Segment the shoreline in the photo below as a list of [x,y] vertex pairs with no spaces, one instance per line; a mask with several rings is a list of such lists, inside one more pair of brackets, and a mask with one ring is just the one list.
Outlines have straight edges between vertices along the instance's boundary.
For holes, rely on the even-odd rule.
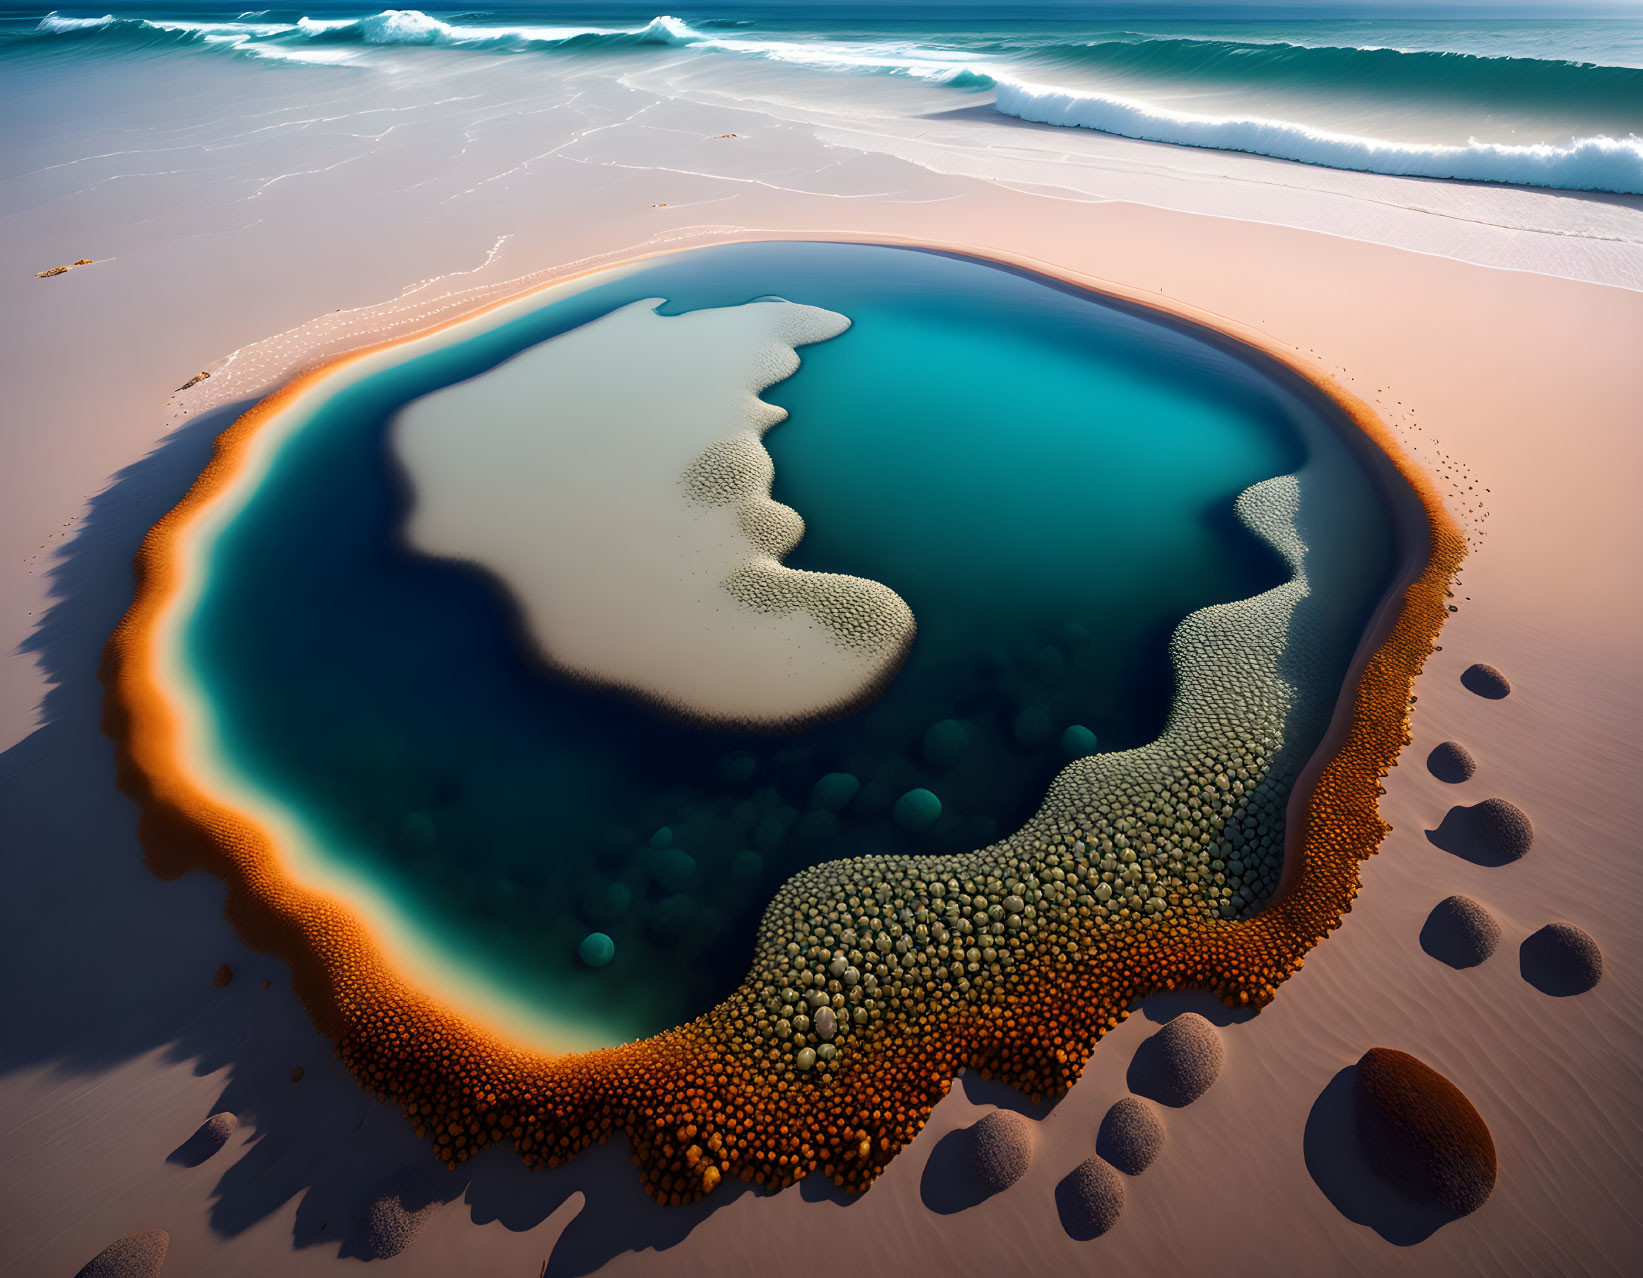
[[[200,790],[174,751],[176,733],[164,690],[151,667],[154,625],[184,587],[173,558],[194,520],[243,477],[249,442],[266,421],[323,380],[372,355],[443,332],[582,277],[583,272],[531,287],[416,333],[339,357],[300,377],[261,401],[219,436],[211,460],[182,501],[151,529],[138,556],[135,602],[108,643],[102,674],[107,692],[105,731],[116,741],[121,785],[143,808],[143,841],[153,869],[167,879],[197,865],[230,884],[226,915],[250,945],[278,953],[291,964],[297,992],[364,1086],[383,1095],[388,1074],[358,1022],[377,1020],[391,1005],[440,1039],[484,1045],[508,1069],[577,1063],[625,1076],[656,1057],[673,1057],[695,1023],[642,1042],[574,1058],[522,1059],[519,1047],[404,982],[383,957],[371,931],[336,903],[282,879],[279,850],[268,835]],[[1404,456],[1389,432],[1363,401],[1304,368],[1274,341],[1240,326],[1213,324],[1194,307],[1166,306],[1139,290],[1101,283],[1024,258],[956,246],[847,235],[771,235],[745,231],[713,242],[741,242],[774,238],[876,243],[950,253],[1029,271],[1212,333],[1223,343],[1252,347],[1329,401],[1400,474],[1423,507],[1432,550],[1418,578],[1389,588],[1387,600],[1402,599],[1385,640],[1353,663],[1318,758],[1330,743],[1349,701],[1353,718],[1339,749],[1321,766],[1307,800],[1307,822],[1289,833],[1304,840],[1296,882],[1287,882],[1295,855],[1285,857],[1285,885],[1260,914],[1226,927],[1266,941],[1288,928],[1288,969],[1268,965],[1215,982],[1215,992],[1234,1005],[1263,1004],[1314,943],[1338,924],[1357,889],[1357,863],[1376,848],[1386,827],[1374,810],[1377,786],[1407,739],[1408,690],[1445,616],[1442,596],[1463,552],[1458,531],[1429,480]],[[1178,988],[1202,982],[1168,977],[1154,988]],[[1152,990],[1133,987],[1120,1002],[1126,1006]],[[1338,909],[1318,908],[1314,895],[1329,895]],[[784,1157],[778,1179],[794,1178]],[[622,266],[660,254],[648,253],[621,261]],[[450,1150],[465,1158],[465,1141]],[[1326,883],[1315,872],[1327,864]]]

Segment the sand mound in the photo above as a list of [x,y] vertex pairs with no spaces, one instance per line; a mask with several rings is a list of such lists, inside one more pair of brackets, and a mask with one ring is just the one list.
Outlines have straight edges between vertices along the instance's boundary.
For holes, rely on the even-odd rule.
[[1125,1191],[1121,1176],[1100,1158],[1092,1157],[1082,1163],[1059,1184],[1056,1193],[1058,1209],[1064,1229],[1074,1239],[1085,1240],[1095,1238],[1109,1231],[1118,1220],[1125,1203]]
[[1439,902],[1433,909],[1423,926],[1420,938],[1422,947],[1429,955],[1458,969],[1472,967],[1482,963],[1494,953],[1501,938],[1501,928],[1491,913],[1477,901],[1462,895],[1453,895]]
[[1602,951],[1591,934],[1571,924],[1553,921],[1527,938],[1520,948],[1520,969],[1524,978],[1544,993],[1555,996],[1569,996],[1587,992],[1600,981],[1603,969]]
[[993,1194],[1015,1183],[1027,1171],[1036,1150],[1037,1136],[1035,1125],[1031,1120],[1014,1111],[998,1109],[987,1114],[968,1129],[968,1150],[970,1167],[978,1182]]
[[1380,1176],[1415,1200],[1460,1217],[1476,1210],[1489,1196],[1496,1180],[1496,1153],[1488,1127],[1468,1098],[1450,1081],[1410,1054],[1379,1046],[1368,1051],[1358,1063],[1353,1104],[1356,1131],[1371,1166]]
[[1529,851],[1533,841],[1533,826],[1527,814],[1513,803],[1496,796],[1471,806],[1459,805],[1450,810],[1437,830],[1430,833],[1431,839],[1437,846],[1479,864],[1497,866],[1516,861]]
[[1097,1150],[1101,1157],[1120,1171],[1130,1175],[1139,1175],[1151,1165],[1164,1144],[1166,1131],[1155,1109],[1145,1101],[1132,1095],[1121,1099],[1110,1108],[1103,1120],[1097,1136]]
[[80,1270],[75,1278],[157,1278],[168,1250],[170,1237],[164,1229],[151,1229],[124,1237],[106,1248]]
[[1499,670],[1487,664],[1477,663],[1467,668],[1461,676],[1462,685],[1477,695],[1490,699],[1502,699],[1508,696],[1511,690],[1509,682]]
[[1214,1026],[1200,1014],[1189,1012],[1175,1017],[1138,1049],[1129,1069],[1129,1084],[1133,1092],[1171,1107],[1184,1107],[1199,1098],[1218,1078],[1224,1063],[1224,1046]]
[[1474,775],[1476,768],[1475,759],[1465,747],[1454,741],[1445,741],[1436,746],[1428,756],[1427,765],[1431,774],[1440,780],[1450,784],[1458,784],[1467,781]]
[[169,1155],[167,1161],[189,1167],[197,1166],[213,1156],[220,1151],[237,1128],[238,1120],[234,1113],[220,1112],[210,1116],[187,1140]]
[[360,1223],[353,1252],[366,1260],[388,1259],[405,1250],[414,1240],[440,1205],[440,1201],[427,1176],[408,1168],[390,1178],[369,1205]]

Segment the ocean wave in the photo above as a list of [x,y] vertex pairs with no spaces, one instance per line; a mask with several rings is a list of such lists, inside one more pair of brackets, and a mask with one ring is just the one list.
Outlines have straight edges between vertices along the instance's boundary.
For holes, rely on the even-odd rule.
[[1643,194],[1643,139],[1600,136],[1573,140],[1568,144],[1507,145],[1475,142],[1462,146],[1398,143],[1314,129],[1298,123],[1258,118],[1231,118],[1160,109],[1131,100],[1000,80],[994,105],[999,112],[1032,122],[1096,130],[1140,140],[1250,153],[1329,167],[1393,175],[1506,183],[1572,190]]
[[1377,46],[1341,46],[1183,38],[1123,38],[1042,46],[1025,57],[1036,68],[1072,68],[1133,83],[1171,81],[1254,91],[1284,90],[1479,103],[1509,103],[1516,110],[1600,111],[1643,119],[1643,69],[1543,58],[1480,55],[1460,52],[1413,51]]

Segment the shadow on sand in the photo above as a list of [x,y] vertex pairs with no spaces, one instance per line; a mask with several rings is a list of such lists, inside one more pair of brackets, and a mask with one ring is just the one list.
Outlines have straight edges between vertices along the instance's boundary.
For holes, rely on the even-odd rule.
[[[544,1273],[556,1278],[590,1274],[621,1252],[672,1247],[710,1213],[754,1189],[728,1184],[703,1206],[663,1209],[645,1195],[621,1139],[591,1151],[567,1167],[530,1173],[510,1149],[492,1149],[455,1172],[442,1169],[397,1110],[366,1095],[337,1063],[292,992],[283,962],[249,952],[222,918],[224,888],[200,871],[166,884],[148,872],[138,843],[136,808],[113,788],[114,749],[99,731],[102,691],[96,672],[103,645],[132,599],[131,561],[147,529],[181,498],[208,458],[213,440],[248,404],[219,409],[182,426],[147,457],[120,472],[97,498],[49,571],[51,605],[21,651],[36,660],[50,687],[41,704],[41,726],[0,756],[0,823],[9,844],[0,864],[0,896],[30,906],[10,912],[5,943],[10,969],[38,974],[8,988],[7,1034],[0,1038],[0,1075],[43,1066],[86,1078],[152,1052],[223,1080],[220,1096],[191,1122],[222,1110],[238,1115],[240,1128],[214,1160],[223,1168],[209,1207],[209,1224],[222,1236],[236,1235],[298,1198],[292,1247],[329,1246],[360,1255],[360,1226],[373,1200],[407,1168],[426,1170],[427,1193],[443,1203],[462,1200],[474,1220],[527,1231],[582,1197],[555,1243]],[[155,1154],[153,1174],[165,1175],[167,1150],[190,1137],[191,1125]],[[226,960],[237,974],[225,989],[213,986],[213,973]]]
[[1320,1095],[1309,1114],[1302,1139],[1306,1168],[1319,1188],[1341,1214],[1356,1223],[1371,1228],[1385,1240],[1401,1247],[1420,1243],[1453,1218],[1441,1211],[1412,1201],[1381,1179],[1370,1167],[1356,1133],[1353,1109],[1353,1092],[1358,1066],[1354,1064],[1338,1072]]

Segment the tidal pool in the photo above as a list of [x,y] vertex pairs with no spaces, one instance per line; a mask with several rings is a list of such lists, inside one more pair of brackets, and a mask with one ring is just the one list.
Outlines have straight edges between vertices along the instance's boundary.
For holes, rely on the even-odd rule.
[[[744,978],[759,917],[785,879],[822,861],[883,852],[966,852],[1012,833],[1037,809],[1053,776],[1075,754],[1137,747],[1163,731],[1174,691],[1168,636],[1191,611],[1257,594],[1289,578],[1286,563],[1232,513],[1241,491],[1304,464],[1308,437],[1338,429],[1227,348],[1135,309],[990,264],[904,248],[766,242],[695,250],[598,274],[542,294],[540,304],[433,345],[408,342],[402,359],[340,387],[284,438],[211,541],[179,650],[211,721],[219,765],[297,829],[340,884],[367,880],[392,912],[404,946],[539,1017],[548,1046],[583,1047],[651,1034],[703,1012]],[[728,730],[665,714],[625,694],[557,675],[530,640],[514,600],[492,573],[418,553],[405,539],[411,496],[390,445],[391,424],[407,405],[641,299],[661,298],[664,316],[776,297],[847,316],[848,331],[800,350],[801,366],[763,396],[789,414],[762,439],[774,465],[773,498],[799,512],[806,529],[787,566],[881,582],[910,606],[918,631],[904,666],[879,698],[845,717],[790,733]],[[1392,580],[1394,535],[1369,477],[1335,466],[1328,501],[1354,531],[1345,584],[1366,623]],[[1309,653],[1326,687],[1339,688],[1363,625],[1331,630],[1331,650]],[[591,967],[582,943],[595,930],[615,942],[609,963]],[[665,648],[672,619],[661,608],[641,622]],[[632,350],[629,376],[656,377],[645,350]]]

